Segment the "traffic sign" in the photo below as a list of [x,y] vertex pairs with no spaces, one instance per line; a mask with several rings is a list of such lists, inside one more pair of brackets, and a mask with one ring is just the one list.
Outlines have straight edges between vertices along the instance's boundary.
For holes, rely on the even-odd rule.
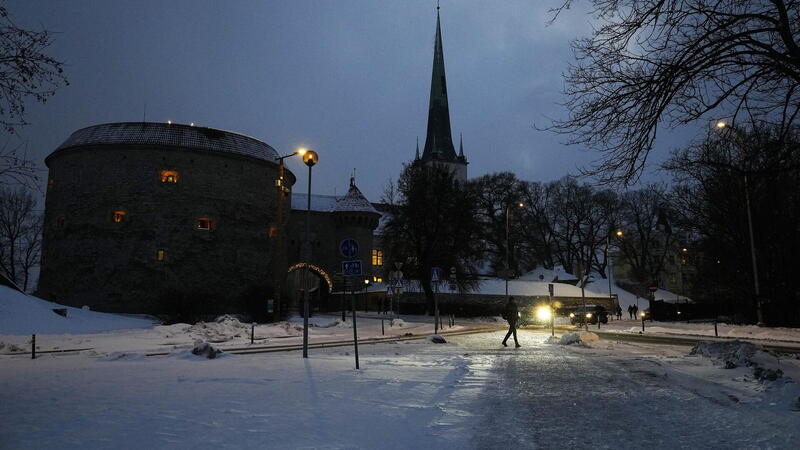
[[343,240],[340,244],[339,250],[342,255],[343,256],[348,259],[354,258],[358,254],[359,246],[356,240],[349,238]]
[[453,291],[456,290],[457,286],[458,285],[454,282],[449,282],[449,290]]
[[437,267],[433,267],[431,270],[431,281],[434,282],[439,282],[441,278],[442,272],[441,268]]
[[403,281],[400,279],[398,279],[394,281],[393,286],[394,287],[398,288],[402,288],[403,286]]
[[352,261],[342,261],[342,274],[345,276],[358,276],[362,275],[362,265],[360,260],[356,260]]
[[648,288],[650,292],[654,292],[658,290],[657,286],[651,286]]

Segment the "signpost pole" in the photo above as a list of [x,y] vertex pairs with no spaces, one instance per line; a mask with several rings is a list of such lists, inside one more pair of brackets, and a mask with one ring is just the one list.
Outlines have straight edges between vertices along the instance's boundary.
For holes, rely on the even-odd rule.
[[354,339],[354,347],[355,361],[356,369],[360,369],[359,362],[358,346],[357,329],[356,312],[355,297],[355,293],[353,290],[352,302],[351,307],[352,305],[352,309],[353,333]]

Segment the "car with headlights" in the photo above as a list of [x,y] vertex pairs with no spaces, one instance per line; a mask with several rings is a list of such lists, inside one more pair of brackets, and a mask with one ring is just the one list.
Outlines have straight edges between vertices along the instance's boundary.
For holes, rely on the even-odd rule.
[[603,324],[608,323],[608,313],[604,307],[597,305],[587,305],[576,308],[569,315],[571,324],[578,324],[582,325],[587,322],[590,324],[597,324],[598,320]]

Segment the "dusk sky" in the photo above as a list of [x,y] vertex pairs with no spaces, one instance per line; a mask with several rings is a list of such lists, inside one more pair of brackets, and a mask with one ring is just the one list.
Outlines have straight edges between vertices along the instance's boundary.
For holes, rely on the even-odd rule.
[[[49,54],[65,62],[69,83],[44,105],[28,102],[27,126],[19,134],[43,169],[43,159],[76,129],[107,122],[141,121],[146,111],[146,121],[188,123],[234,131],[261,139],[284,154],[301,145],[317,150],[321,160],[314,170],[314,193],[344,194],[352,169],[357,170],[357,183],[371,201],[378,201],[389,179],[396,179],[403,163],[413,159],[417,137],[424,146],[436,17],[435,0],[410,0],[387,2],[339,0],[335,1],[14,1],[6,2],[17,24],[33,28],[44,27],[57,33]],[[546,125],[549,117],[563,117],[562,76],[573,59],[569,41],[590,31],[592,16],[577,7],[562,14],[554,25],[548,25],[549,11],[560,0],[486,2],[444,0],[440,6],[453,138],[463,135],[470,177],[509,169],[525,180],[549,181],[573,172],[599,155],[563,145],[564,137],[534,129],[534,125]],[[651,168],[684,139],[675,135],[658,141]],[[298,176],[297,192],[305,192],[305,167],[298,161],[287,163]],[[644,181],[660,178],[650,173]]]

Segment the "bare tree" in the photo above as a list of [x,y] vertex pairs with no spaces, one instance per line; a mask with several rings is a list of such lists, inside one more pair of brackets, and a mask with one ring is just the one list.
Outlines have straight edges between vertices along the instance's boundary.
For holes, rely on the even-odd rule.
[[31,269],[38,265],[40,259],[42,216],[35,210],[36,202],[31,193],[23,188],[14,190],[0,185],[0,270],[4,271],[10,279],[27,291]]
[[621,196],[622,211],[620,218],[620,225],[625,235],[618,243],[622,251],[622,258],[631,268],[632,274],[636,281],[643,283],[658,283],[667,255],[674,244],[676,237],[672,232],[671,225],[669,220],[670,212],[666,202],[666,194],[664,189],[657,186],[649,186],[643,189],[627,192]]
[[52,43],[52,35],[46,30],[31,30],[17,26],[12,19],[7,8],[0,5],[0,123],[8,132],[13,133],[20,127],[25,125],[25,100],[32,97],[35,101],[43,103],[55,94],[56,89],[63,84],[69,85],[63,72],[63,63],[44,53]]
[[[602,24],[587,38],[573,42],[577,60],[566,75],[569,117],[550,126],[551,131],[571,134],[568,142],[583,145],[601,152],[601,157],[584,172],[600,177],[601,181],[630,183],[638,180],[659,128],[662,124],[672,127],[704,119],[735,118],[741,115],[760,120],[768,120],[784,131],[797,123],[800,104],[800,2],[793,0],[588,0]],[[557,15],[577,0],[566,0],[555,10]]]

